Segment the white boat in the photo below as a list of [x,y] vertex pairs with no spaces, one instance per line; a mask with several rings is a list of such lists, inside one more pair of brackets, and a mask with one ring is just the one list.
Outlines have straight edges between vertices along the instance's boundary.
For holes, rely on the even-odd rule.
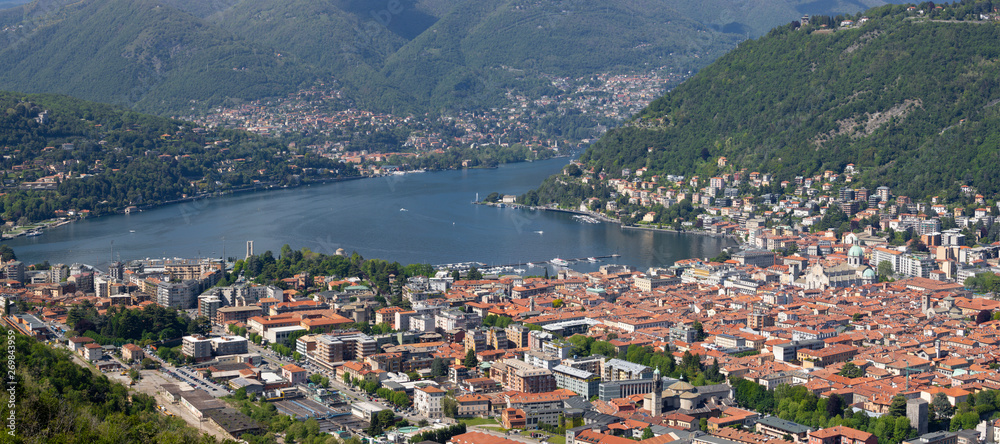
[[555,258],[551,260],[550,259],[550,263],[557,266],[566,266],[569,264],[568,261],[564,260],[560,258]]
[[589,257],[587,258],[588,262],[598,262],[598,260],[594,257]]
[[541,230],[537,230],[539,231],[535,231],[535,233],[539,234],[543,234],[543,231]]
[[404,208],[400,208],[401,209],[398,211],[403,212],[409,211],[408,210]]

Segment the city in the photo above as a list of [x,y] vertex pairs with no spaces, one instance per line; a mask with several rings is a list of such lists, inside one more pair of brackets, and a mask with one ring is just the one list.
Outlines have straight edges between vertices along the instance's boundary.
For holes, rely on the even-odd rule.
[[[554,278],[502,274],[505,270],[439,269],[424,266],[396,269],[338,251],[334,263],[352,270],[340,275],[310,274],[304,267],[326,259],[283,248],[280,256],[255,255],[250,241],[245,259],[174,259],[113,262],[106,272],[82,264],[29,267],[16,260],[6,261],[4,298],[11,313],[3,322],[20,333],[70,349],[76,360],[156,398],[160,410],[227,439],[267,429],[238,408],[249,399],[261,399],[277,408],[272,415],[315,420],[319,431],[397,443],[426,432],[458,434],[455,439],[508,439],[562,443],[595,443],[631,439],[657,443],[677,440],[711,444],[848,440],[923,443],[993,439],[993,422],[978,420],[994,406],[971,399],[993,399],[999,386],[997,334],[1000,302],[995,301],[998,242],[986,243],[997,207],[965,186],[963,199],[977,208],[967,216],[962,202],[915,203],[883,186],[872,193],[842,185],[834,198],[832,183],[850,184],[851,170],[779,184],[791,195],[724,198],[745,179],[754,188],[768,187],[766,174],[726,174],[703,181],[672,176],[668,186],[656,178],[608,181],[630,205],[670,204],[669,199],[692,200],[703,211],[680,227],[707,234],[738,237],[744,247],[713,258],[692,258],[642,271],[626,265],[603,264],[598,272],[580,273],[563,266]],[[135,323],[180,309],[184,324],[159,330]],[[584,210],[622,218],[612,201]],[[660,221],[651,218],[637,223],[650,229]],[[824,220],[837,212],[845,222]],[[759,392],[774,394],[765,403]]]
[[364,444],[1000,444],[1000,57],[1000,4],[992,0],[941,3],[777,1],[742,2],[601,0],[397,1],[0,0],[0,186],[0,325],[7,337],[5,443]]

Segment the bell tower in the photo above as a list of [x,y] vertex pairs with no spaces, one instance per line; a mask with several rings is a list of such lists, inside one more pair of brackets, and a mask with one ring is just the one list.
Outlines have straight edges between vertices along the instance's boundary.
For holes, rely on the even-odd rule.
[[663,388],[662,379],[658,368],[654,370],[653,377],[653,390],[651,395],[650,416],[655,417],[661,415],[662,411],[662,396]]

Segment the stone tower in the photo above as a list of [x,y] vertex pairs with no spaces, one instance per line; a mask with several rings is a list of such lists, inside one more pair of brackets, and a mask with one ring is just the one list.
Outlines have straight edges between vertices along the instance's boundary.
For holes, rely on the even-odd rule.
[[909,420],[911,427],[918,431],[918,436],[926,434],[928,430],[928,402],[920,398],[915,398],[907,401],[906,408],[906,415]]

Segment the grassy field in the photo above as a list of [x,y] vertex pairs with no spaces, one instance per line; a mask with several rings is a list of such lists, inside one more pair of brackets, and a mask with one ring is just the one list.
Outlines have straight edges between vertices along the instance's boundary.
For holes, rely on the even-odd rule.
[[499,424],[496,419],[490,418],[464,418],[459,421],[469,426],[492,425],[497,425]]
[[480,428],[485,429],[493,431],[502,433],[506,433],[508,430],[501,427],[489,427],[485,426]]

